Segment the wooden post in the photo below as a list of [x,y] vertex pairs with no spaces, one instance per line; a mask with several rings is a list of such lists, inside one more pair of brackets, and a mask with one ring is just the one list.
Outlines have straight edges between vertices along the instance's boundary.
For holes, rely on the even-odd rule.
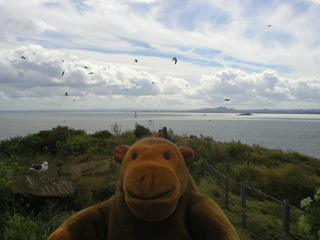
[[245,229],[246,229],[246,190],[245,185],[242,181],[240,184],[241,203],[242,211],[242,228]]
[[210,164],[210,169],[209,174],[211,178],[213,175],[213,168]]
[[225,181],[225,197],[226,209],[229,210],[229,180],[228,176],[226,176]]
[[227,162],[227,168],[229,174],[230,172],[230,156],[228,153]]
[[248,167],[249,170],[250,168],[250,153],[248,153],[246,163]]
[[207,165],[207,172],[209,177],[211,177],[211,167],[208,163]]
[[283,217],[282,226],[282,230],[285,235],[289,235],[290,233],[290,205],[289,200],[285,199],[283,201]]
[[220,172],[217,171],[217,183],[219,187],[220,185]]
[[207,163],[205,160],[203,164],[204,171],[204,175],[207,176]]

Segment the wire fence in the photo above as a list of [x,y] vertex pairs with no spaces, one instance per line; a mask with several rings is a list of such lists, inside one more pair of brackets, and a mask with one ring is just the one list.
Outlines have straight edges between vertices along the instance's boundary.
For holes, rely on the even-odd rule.
[[[294,224],[291,214],[293,209],[297,212],[305,213],[304,211],[290,204],[290,202],[286,199],[282,200],[282,201],[276,198],[242,182],[238,182],[221,173],[211,165],[205,161],[204,164],[204,174],[211,179],[215,179],[220,190],[224,192],[225,208],[239,213],[241,216],[241,225],[242,229],[245,233],[249,233],[249,229],[259,227],[265,232],[265,239],[295,239],[299,240],[304,238],[298,234],[297,227],[294,230],[291,226]],[[266,212],[262,213],[254,208],[254,206],[250,205],[248,207],[247,201],[246,190],[254,191],[267,201],[273,203],[274,211],[273,210],[274,215]],[[230,183],[233,183],[240,188],[240,204],[237,198],[230,197]],[[266,223],[265,219],[269,219],[268,223]],[[224,189],[222,184],[224,178]],[[282,218],[282,222],[278,220]],[[269,225],[271,221],[272,225]]]

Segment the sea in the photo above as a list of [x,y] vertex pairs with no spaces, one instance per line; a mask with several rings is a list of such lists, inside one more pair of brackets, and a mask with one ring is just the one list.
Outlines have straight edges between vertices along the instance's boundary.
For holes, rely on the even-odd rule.
[[122,132],[129,130],[134,130],[136,123],[156,132],[164,126],[172,130],[175,134],[189,136],[191,135],[209,137],[217,141],[224,142],[239,141],[244,144],[253,145],[259,145],[266,148],[273,149],[279,149],[285,152],[296,152],[319,159],[320,161],[320,114],[264,114],[240,115],[236,113],[202,113],[168,112],[125,112],[48,112],[40,111],[38,112],[0,112],[0,141],[19,136],[23,137],[29,134],[37,133],[42,130],[50,130],[58,126],[66,126],[76,129],[86,130],[87,135],[102,130],[108,130],[112,133],[115,128]]

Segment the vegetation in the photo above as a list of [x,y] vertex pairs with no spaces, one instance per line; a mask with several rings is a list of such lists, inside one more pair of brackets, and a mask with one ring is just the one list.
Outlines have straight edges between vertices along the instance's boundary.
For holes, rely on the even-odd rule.
[[[140,138],[147,136],[156,136],[156,134],[143,126],[137,124],[133,131],[128,131],[116,136],[106,130],[100,131],[93,134],[88,134],[83,130],[77,130],[64,126],[59,126],[49,131],[43,131],[23,137],[19,136],[0,142],[0,239],[33,239],[40,240],[44,239],[66,219],[75,212],[103,200],[93,195],[91,190],[105,185],[118,179],[119,165],[112,160],[113,149],[118,145],[124,144],[131,145]],[[223,176],[229,176],[231,180],[230,185],[230,210],[223,210],[241,235],[241,239],[279,239],[283,238],[281,231],[282,205],[260,193],[256,189],[279,200],[288,199],[292,205],[299,206],[302,199],[301,210],[291,209],[291,228],[294,233],[309,239],[319,239],[320,213],[320,164],[319,160],[293,152],[285,152],[263,148],[257,145],[251,146],[236,142],[218,142],[209,137],[183,136],[178,136],[171,130],[169,131],[178,146],[189,146],[195,151],[196,160],[189,168],[201,192],[212,198],[223,208],[225,206]],[[47,201],[42,207],[42,211],[37,211],[14,194],[14,187],[11,177],[21,175],[38,175],[29,171],[29,165],[33,163],[41,163],[45,161],[49,162],[50,169],[46,177],[60,176],[69,178],[78,188],[78,193],[73,200],[72,207],[59,205],[53,200]],[[247,230],[241,230],[241,204],[239,182],[252,187],[247,189],[247,195],[248,217]],[[203,167],[205,162],[221,173],[221,181],[219,185],[214,174],[212,178],[205,177]],[[82,167],[81,171],[71,171],[75,166]],[[101,168],[101,163],[108,165]]]
[[298,226],[300,234],[307,237],[308,239],[313,240],[320,240],[320,187],[319,187],[315,189],[315,193],[313,197],[308,197],[302,200],[300,204],[301,208],[305,209],[305,213],[301,215],[298,222]]

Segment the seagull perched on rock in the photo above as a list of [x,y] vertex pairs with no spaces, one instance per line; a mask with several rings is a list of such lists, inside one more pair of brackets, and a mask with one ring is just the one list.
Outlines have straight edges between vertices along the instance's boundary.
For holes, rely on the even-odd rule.
[[48,162],[44,162],[43,164],[34,164],[30,165],[30,168],[28,169],[38,172],[44,172],[48,170]]
[[177,58],[175,57],[173,57],[172,61],[175,61],[175,64],[177,64]]

